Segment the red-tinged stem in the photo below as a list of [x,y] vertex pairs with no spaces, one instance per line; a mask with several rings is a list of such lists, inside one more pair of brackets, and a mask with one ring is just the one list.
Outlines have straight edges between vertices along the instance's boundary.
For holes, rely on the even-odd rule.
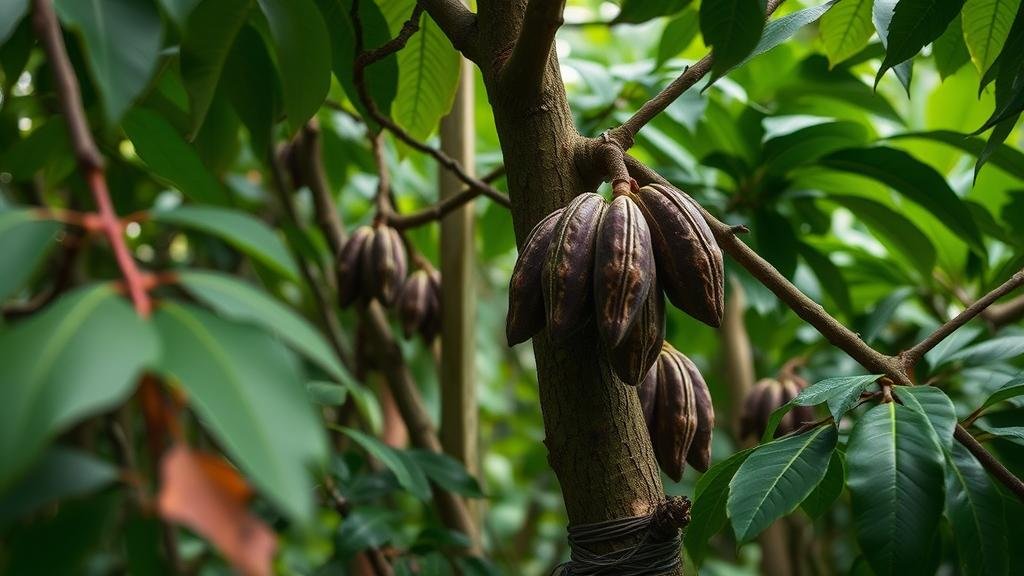
[[129,295],[138,314],[143,317],[148,317],[152,310],[152,302],[145,288],[145,278],[130,253],[123,236],[123,227],[114,210],[103,171],[98,168],[89,168],[86,173],[87,182],[97,205],[101,225],[114,253],[115,258],[120,269]]

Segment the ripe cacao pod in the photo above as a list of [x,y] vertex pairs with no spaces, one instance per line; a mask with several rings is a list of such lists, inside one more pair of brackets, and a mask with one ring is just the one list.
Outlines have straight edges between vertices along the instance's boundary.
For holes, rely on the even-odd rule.
[[[741,438],[762,438],[771,416],[774,411],[794,398],[806,384],[802,378],[782,377],[781,379],[767,378],[758,381],[746,395],[741,413],[740,432]],[[774,437],[782,436],[798,428],[803,424],[814,420],[814,408],[807,406],[796,406],[785,415],[776,429]]]
[[336,271],[339,307],[346,308],[357,300],[361,284],[361,264],[364,248],[375,233],[370,226],[360,226],[352,234],[345,243],[339,253],[336,264]]
[[709,389],[702,375],[696,365],[685,355],[679,354],[689,374],[693,389],[696,405],[697,427],[694,438],[687,455],[687,462],[699,471],[706,472],[710,464],[712,436],[715,423],[714,410]]
[[415,271],[406,279],[397,302],[398,314],[401,321],[404,337],[409,338],[415,333],[419,333],[425,342],[430,343],[436,335],[440,316],[439,281],[435,280],[430,272],[422,269]]
[[697,319],[714,327],[720,326],[724,309],[724,269],[721,252],[698,206],[688,195],[674,188],[658,184],[652,184],[641,188],[633,194],[650,228],[652,244],[659,277],[670,303]]
[[592,302],[593,267],[597,232],[606,204],[600,194],[584,193],[572,200],[566,207],[557,224],[542,274],[542,283],[548,333],[557,342],[563,342],[574,332],[586,323]]
[[650,290],[637,318],[618,346],[605,351],[613,373],[624,383],[636,387],[657,361],[664,340],[665,320],[664,297],[656,281]]
[[597,309],[598,329],[606,344],[611,347],[618,346],[637,318],[654,281],[655,273],[650,231],[639,208],[629,196],[621,195],[616,197],[606,209],[600,223],[596,244],[594,289]]
[[506,321],[506,334],[509,346],[513,346],[527,340],[544,327],[545,321],[545,311],[542,293],[542,274],[556,226],[565,208],[560,208],[542,219],[533,229],[527,237],[514,267],[509,286],[509,303]]
[[680,480],[685,466],[685,462],[698,427],[697,410],[694,386],[682,354],[666,343],[658,359],[657,367],[658,371],[657,402],[655,409],[655,435],[653,443],[656,458],[662,470],[676,482]]
[[375,227],[373,238],[363,247],[362,268],[363,288],[365,296],[375,298],[386,306],[391,306],[395,301],[406,277],[407,261],[404,244],[400,233],[392,227],[380,225]]

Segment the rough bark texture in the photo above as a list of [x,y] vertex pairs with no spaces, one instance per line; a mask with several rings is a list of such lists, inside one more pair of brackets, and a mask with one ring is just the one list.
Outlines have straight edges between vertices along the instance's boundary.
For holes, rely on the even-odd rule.
[[[543,332],[533,338],[549,462],[559,479],[570,524],[576,525],[649,513],[665,497],[635,390],[617,381],[600,361],[597,333],[592,325],[581,330],[567,346],[554,346]],[[507,58],[519,28],[526,2],[521,0],[482,0],[479,4],[479,38],[487,40],[476,55],[484,75],[507,170],[513,217],[517,241],[521,243],[536,222],[580,193],[593,190],[596,185],[592,173],[582,177],[576,161],[592,143],[576,132],[553,49],[549,56],[539,99],[512,98],[498,80],[497,71]],[[618,549],[632,542],[612,542],[608,549]]]

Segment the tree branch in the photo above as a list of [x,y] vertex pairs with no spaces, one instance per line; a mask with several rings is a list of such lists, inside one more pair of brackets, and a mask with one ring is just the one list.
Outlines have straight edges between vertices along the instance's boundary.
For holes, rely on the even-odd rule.
[[66,50],[58,21],[49,0],[33,0],[33,23],[52,70],[62,113],[68,125],[69,133],[77,161],[94,199],[103,231],[107,237],[135,308],[139,316],[148,317],[152,308],[152,303],[144,287],[144,275],[137,266],[129,251],[124,239],[122,225],[115,212],[110,196],[103,167],[103,158],[96,146],[88,127],[77,80]]
[[[689,67],[658,94],[645,103],[634,115],[621,125],[608,131],[609,137],[621,146],[626,151],[633,146],[635,137],[639,130],[670,105],[687,90],[699,81],[710,71],[713,60],[713,53],[709,53]],[[769,0],[766,7],[766,19],[770,16],[785,0]]]
[[900,355],[904,364],[904,370],[910,371],[926,353],[959,328],[978,315],[1000,298],[1024,284],[1024,269],[1022,269],[1001,285],[987,294],[949,321],[942,325],[926,338]]
[[992,305],[983,317],[997,329],[1017,321],[1024,317],[1024,295],[1015,298],[1005,303]]
[[477,55],[477,16],[473,13],[459,0],[420,0],[426,11],[441,29],[455,48],[464,54],[466,58],[475,62]]
[[303,181],[311,191],[314,202],[314,210],[318,223],[326,238],[333,253],[338,254],[343,246],[345,235],[345,229],[331,199],[331,194],[327,180],[323,170],[322,151],[319,128],[314,121],[310,121],[304,127],[297,141],[299,158],[295,159],[301,172]]
[[1020,500],[1024,502],[1024,482],[1007,469],[991,454],[962,426],[958,424],[954,432],[954,437],[977,458],[984,468],[994,476],[1005,486],[1013,492]]
[[544,74],[557,31],[563,23],[563,12],[566,0],[529,0],[518,37],[509,59],[501,72],[501,83],[511,97],[526,98],[535,98],[541,94]]

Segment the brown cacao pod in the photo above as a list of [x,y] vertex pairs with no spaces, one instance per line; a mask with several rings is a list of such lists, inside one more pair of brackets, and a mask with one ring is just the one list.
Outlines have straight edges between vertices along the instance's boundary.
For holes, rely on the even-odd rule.
[[427,272],[421,269],[415,271],[406,279],[397,302],[398,314],[402,327],[404,337],[409,338],[415,333],[420,331],[428,319],[431,312],[431,308],[435,305],[432,282]]
[[702,375],[696,365],[685,355],[680,354],[690,377],[693,387],[697,420],[697,426],[694,438],[687,455],[687,462],[697,470],[705,473],[710,465],[712,436],[715,423],[714,410],[709,389]]
[[592,304],[594,256],[597,232],[606,204],[600,195],[593,193],[584,193],[572,200],[566,207],[556,227],[542,273],[542,282],[548,332],[554,341],[561,342],[586,323]]
[[685,460],[698,428],[696,402],[693,383],[683,359],[683,355],[666,343],[658,359],[657,367],[658,371],[657,402],[655,410],[655,436],[653,441],[656,458],[662,470],[676,482],[680,481],[685,465]]
[[362,268],[363,286],[366,295],[375,298],[387,307],[394,303],[405,280],[407,269],[407,260],[404,244],[398,231],[388,226],[376,226],[372,240],[367,243],[363,250]]
[[650,369],[642,381],[637,387],[637,391],[644,419],[652,442],[655,434],[655,408],[657,403],[658,371],[656,363]]
[[544,267],[553,235],[564,208],[560,208],[542,219],[531,231],[524,242],[512,274],[509,287],[509,303],[506,321],[506,335],[510,347],[525,341],[542,329],[545,323],[545,312],[542,291],[542,271]]
[[597,309],[598,329],[607,345],[614,347],[619,344],[638,316],[653,283],[655,275],[654,262],[650,231],[638,206],[630,197],[623,195],[615,198],[606,209],[601,220],[596,243],[594,292]]
[[674,188],[658,184],[652,184],[642,188],[634,194],[649,226],[658,274],[669,301],[678,308],[697,319],[714,327],[720,326],[724,309],[724,269],[721,251],[696,203],[686,194]]
[[[796,396],[801,388],[799,381],[791,378],[776,379],[766,378],[757,382],[746,395],[741,413],[740,432],[741,438],[761,438],[764,434],[773,412]],[[793,431],[803,424],[814,420],[814,412],[812,407],[798,406],[789,411],[780,422],[773,436],[778,437]]]
[[656,362],[664,341],[665,319],[665,310],[664,297],[656,281],[646,299],[637,318],[618,346],[607,350],[607,358],[614,374],[624,383],[636,387]]
[[339,307],[346,308],[358,299],[361,282],[361,263],[364,247],[374,234],[373,229],[369,226],[360,226],[355,230],[342,247],[338,255],[336,268]]

